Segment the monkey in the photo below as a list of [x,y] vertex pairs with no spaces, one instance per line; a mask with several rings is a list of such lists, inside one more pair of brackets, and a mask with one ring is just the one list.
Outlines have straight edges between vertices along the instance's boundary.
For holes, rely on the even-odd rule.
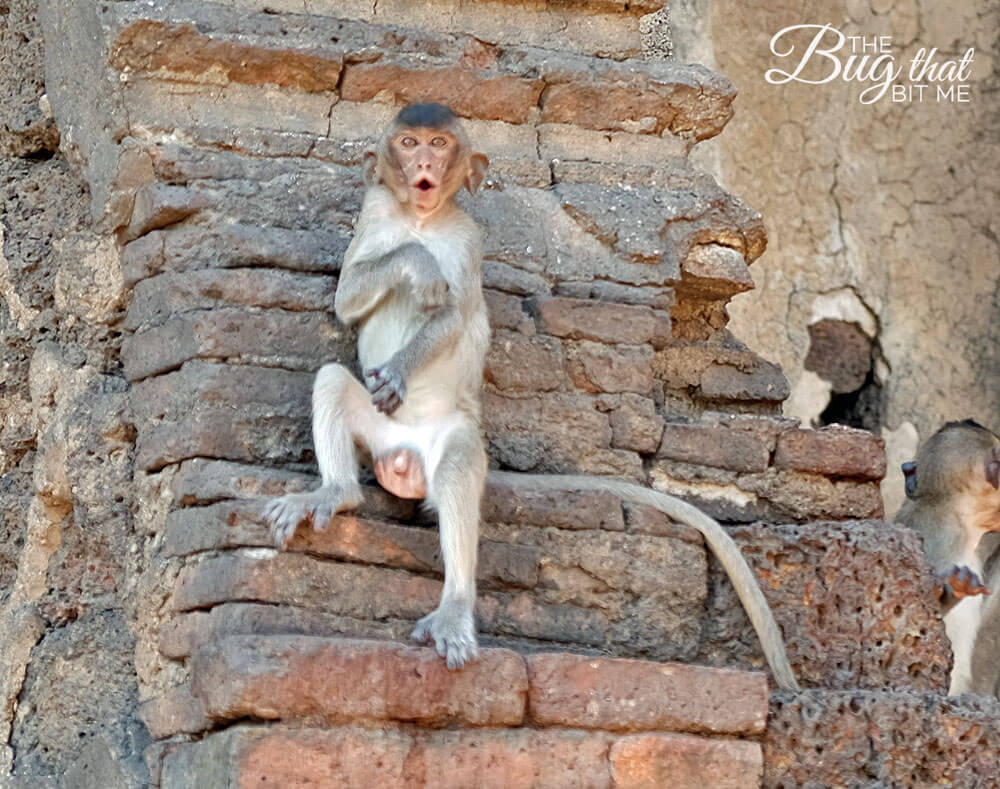
[[364,386],[342,364],[325,364],[317,373],[312,391],[313,440],[322,483],[318,490],[276,498],[264,509],[274,544],[284,549],[300,521],[311,518],[314,528],[323,530],[335,513],[355,508],[362,500],[355,443],[372,458],[380,485],[405,498],[422,498],[438,515],[445,579],[439,606],[417,623],[412,636],[417,641],[431,640],[452,669],[478,656],[473,620],[480,503],[488,465],[479,427],[479,394],[490,331],[481,285],[482,259],[480,228],[453,200],[462,185],[475,194],[486,174],[487,156],[473,151],[452,110],[440,104],[418,103],[402,109],[379,140],[376,150],[365,153],[362,173],[368,188],[344,259],[333,306],[342,323],[360,325],[357,346]]
[[984,560],[979,550],[984,535],[1000,531],[1000,437],[973,420],[947,423],[932,435],[919,450],[916,461],[903,465],[908,498],[895,518],[923,536],[924,552],[935,573],[935,589],[953,652],[953,664],[948,695],[959,695],[972,690],[975,684],[972,666],[973,649],[982,620],[984,599],[991,591],[981,580],[985,577]]
[[[459,668],[478,654],[473,619],[478,522],[488,466],[479,428],[481,382],[490,334],[481,286],[482,253],[478,226],[452,202],[462,183],[474,194],[488,165],[486,157],[472,150],[453,112],[440,104],[415,104],[403,109],[365,159],[366,193],[351,244],[346,252],[335,298],[335,312],[344,323],[359,323],[358,354],[363,370],[364,386],[339,364],[326,364],[318,371],[313,388],[313,437],[322,483],[318,490],[273,499],[264,509],[274,544],[283,549],[301,521],[311,520],[314,529],[323,530],[336,513],[356,507],[361,499],[355,443],[371,456],[379,484],[399,496],[424,499],[438,513],[445,577],[440,606],[417,623],[411,638],[431,641],[450,668]],[[732,580],[758,634],[779,688],[798,689],[779,629],[754,576],[735,543],[716,521],[682,500],[629,483],[578,476],[518,475],[519,483],[553,489],[603,490],[630,501],[649,505],[700,531]]]

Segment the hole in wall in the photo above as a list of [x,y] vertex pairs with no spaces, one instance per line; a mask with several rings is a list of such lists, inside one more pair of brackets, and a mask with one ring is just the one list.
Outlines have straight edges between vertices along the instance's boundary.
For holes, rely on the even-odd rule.
[[881,350],[877,338],[869,337],[857,323],[834,319],[823,319],[809,326],[810,344],[804,366],[831,384],[831,399],[819,417],[819,426],[838,424],[874,431],[882,426],[885,396],[880,373]]

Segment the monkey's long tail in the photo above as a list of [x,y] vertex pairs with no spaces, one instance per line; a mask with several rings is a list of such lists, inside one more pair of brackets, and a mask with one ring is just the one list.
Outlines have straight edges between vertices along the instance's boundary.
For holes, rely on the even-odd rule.
[[782,635],[756,579],[735,542],[719,523],[691,504],[670,495],[634,484],[611,479],[572,475],[552,475],[520,474],[490,471],[489,477],[504,480],[516,487],[532,487],[551,490],[588,490],[611,493],[624,500],[653,507],[673,519],[697,529],[703,536],[712,551],[724,567],[760,640],[764,654],[779,687],[784,690],[798,690],[799,686],[788,660]]

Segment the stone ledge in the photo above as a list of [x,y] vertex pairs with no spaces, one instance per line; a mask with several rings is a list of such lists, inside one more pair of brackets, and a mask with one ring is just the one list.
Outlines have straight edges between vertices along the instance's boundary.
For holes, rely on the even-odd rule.
[[635,660],[591,658],[561,653],[533,655],[527,658],[529,682],[529,716],[536,725],[620,731],[682,731],[718,734],[749,735],[759,734],[764,731],[769,697],[766,674],[710,668],[673,663],[661,664]]
[[389,642],[287,636],[232,636],[197,651],[192,658],[193,694],[204,703],[206,714],[215,721],[229,721],[247,717],[270,720],[319,719],[329,724],[357,721],[411,721],[423,725],[516,726],[524,720],[528,686],[523,658],[508,650],[481,649],[479,658],[458,671],[449,670],[433,649],[411,647]]
[[634,735],[618,738],[606,733],[570,730],[480,729],[469,731],[419,731],[408,727],[368,729],[353,726],[328,729],[241,725],[194,742],[163,748],[162,789],[188,789],[193,774],[209,786],[356,786],[451,789],[528,789],[533,786],[548,789],[633,789],[668,786],[674,789],[733,788],[759,785],[762,770],[760,745],[755,742],[707,739],[679,734]]

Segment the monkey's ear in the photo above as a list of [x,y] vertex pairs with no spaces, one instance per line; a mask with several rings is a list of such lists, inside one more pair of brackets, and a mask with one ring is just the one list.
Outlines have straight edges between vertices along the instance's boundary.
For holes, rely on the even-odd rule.
[[465,181],[465,185],[469,192],[474,194],[480,186],[485,176],[488,165],[488,158],[484,155],[480,153],[474,153],[470,156],[469,171]]
[[916,494],[917,479],[916,477],[917,465],[915,461],[909,461],[903,463],[901,467],[905,480],[905,494],[907,498],[914,499]]
[[995,458],[990,460],[986,464],[986,480],[996,489],[1000,488],[1000,461]]
[[377,176],[376,167],[378,159],[378,154],[374,151],[365,151],[363,159],[363,179],[366,186],[371,186],[377,184]]

